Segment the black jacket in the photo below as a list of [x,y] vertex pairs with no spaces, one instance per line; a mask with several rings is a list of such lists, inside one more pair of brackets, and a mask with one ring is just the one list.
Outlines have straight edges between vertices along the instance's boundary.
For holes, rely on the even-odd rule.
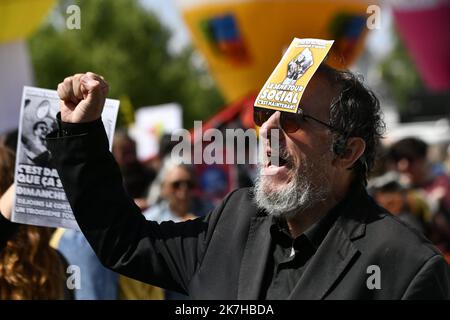
[[[251,198],[251,189],[241,189],[231,193],[212,213],[205,217],[181,223],[166,222],[159,224],[145,220],[139,209],[124,192],[119,169],[108,149],[107,139],[101,122],[97,121],[75,135],[58,137],[63,131],[51,135],[48,140],[48,146],[53,156],[52,160],[59,173],[79,226],[104,265],[124,275],[158,286],[187,293],[194,299],[254,299],[258,298],[270,247],[270,228],[272,218],[257,210]],[[342,213],[330,230],[318,249],[291,295],[291,299],[394,299],[449,298],[449,268],[442,256],[429,241],[406,226],[375,204],[364,191],[351,196],[349,201],[343,206]],[[373,272],[373,266],[379,267],[381,279],[381,288],[370,290],[367,285]]]

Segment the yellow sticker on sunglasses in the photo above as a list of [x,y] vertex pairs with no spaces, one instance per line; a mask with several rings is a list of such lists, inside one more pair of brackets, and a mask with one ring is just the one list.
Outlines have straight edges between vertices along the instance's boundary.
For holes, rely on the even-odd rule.
[[302,95],[308,83],[324,59],[333,44],[334,40],[310,39],[302,39],[294,38],[291,44],[257,96],[254,106],[257,107],[270,109],[293,113],[297,112]]

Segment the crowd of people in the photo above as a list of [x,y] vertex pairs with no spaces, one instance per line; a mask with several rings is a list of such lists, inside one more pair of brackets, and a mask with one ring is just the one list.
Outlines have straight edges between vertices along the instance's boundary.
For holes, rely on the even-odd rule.
[[[422,233],[432,241],[443,253],[448,263],[450,262],[450,183],[448,161],[450,156],[447,152],[449,146],[445,144],[430,146],[424,141],[416,137],[407,137],[381,149],[378,164],[378,170],[369,182],[369,190],[378,203],[409,225]],[[431,159],[431,146],[435,149],[435,159]]]
[[[8,223],[12,231],[8,234],[2,234],[2,250],[0,254],[0,299],[78,299],[82,300],[141,299],[188,299],[188,296],[149,285],[118,274],[106,268],[102,265],[82,233],[71,229],[41,227]],[[137,159],[136,143],[127,133],[124,128],[115,133],[112,152],[123,175],[123,184],[129,195],[141,209],[146,218],[160,222],[169,220],[182,221],[205,215],[212,205],[193,194],[196,184],[192,168],[188,165],[179,164],[170,157],[170,145],[166,146],[166,136],[162,137],[162,147],[158,156],[145,165]],[[17,146],[17,129],[3,135],[0,139],[0,196],[2,196],[14,182],[15,153]],[[79,287],[57,291],[55,282],[57,280],[61,288],[66,288],[67,268],[70,264],[80,267],[81,274]],[[10,199],[14,191],[12,186],[8,196]],[[45,282],[49,282],[48,289]]]
[[[97,257],[86,239],[80,231],[62,228],[50,228],[9,223],[11,232],[2,234],[2,251],[0,255],[0,299],[78,299],[82,300],[141,299],[188,299],[188,296],[149,285],[118,274],[104,267]],[[195,175],[192,166],[181,164],[170,157],[170,151],[174,144],[166,139],[171,135],[162,135],[160,153],[148,163],[138,161],[135,141],[130,137],[125,129],[120,129],[115,133],[112,151],[123,175],[123,186],[147,219],[159,222],[171,220],[179,222],[206,215],[212,207],[210,201],[197,196]],[[17,129],[0,136],[0,196],[2,196],[14,182],[15,153],[17,148]],[[68,275],[67,268],[70,264],[80,268],[81,274],[79,286],[57,295],[54,288],[45,289],[45,285],[37,287],[39,283],[33,283],[34,279],[41,281],[49,281],[52,286],[52,278],[48,277],[51,273],[65,288]],[[12,186],[7,198],[11,199],[14,190]],[[2,216],[0,217],[4,222],[11,218]],[[20,274],[25,269],[28,274]],[[50,253],[57,254],[53,257]]]
[[[168,284],[166,289],[144,283],[127,276],[130,272],[125,269],[124,276],[106,268],[98,256],[98,248],[92,249],[90,243],[81,232],[67,229],[56,229],[26,225],[17,225],[8,221],[10,216],[0,215],[1,230],[0,275],[0,299],[190,299],[189,295],[179,293],[176,285]],[[431,161],[429,155],[430,145],[417,138],[409,137],[388,145],[381,145],[375,165],[375,169],[368,181],[367,190],[377,203],[406,224],[431,240],[444,255],[446,261],[450,264],[450,169],[445,159]],[[183,222],[206,216],[212,205],[196,191],[197,181],[192,167],[178,162],[170,156],[170,148],[163,146],[158,159],[150,165],[141,163],[136,156],[136,143],[123,129],[116,133],[112,152],[123,178],[123,187],[140,210],[145,219],[159,223],[166,221]],[[0,211],[4,214],[11,210],[5,208],[14,191],[13,187],[15,155],[14,133],[3,136],[0,152]],[[67,288],[67,268],[70,264],[81,268],[81,285],[77,288]],[[270,280],[267,284],[267,298],[279,293],[279,289]],[[280,239],[286,236],[280,231]],[[266,118],[267,123],[273,118]],[[278,254],[275,248],[274,257]]]
[[[51,228],[28,225],[14,225],[10,224],[6,230],[2,229],[0,259],[0,299],[4,300],[11,299],[73,299],[74,293],[66,286],[67,276],[66,272],[68,265],[66,258],[57,250],[49,246],[53,231]],[[15,158],[15,152],[6,146],[0,146],[0,197],[12,199],[13,189]],[[2,204],[0,211],[8,212]],[[7,217],[1,216],[0,219],[4,220]]]

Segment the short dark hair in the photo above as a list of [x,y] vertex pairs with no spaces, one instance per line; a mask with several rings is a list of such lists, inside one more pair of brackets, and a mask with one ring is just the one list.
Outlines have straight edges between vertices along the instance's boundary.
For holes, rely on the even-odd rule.
[[330,125],[335,129],[334,134],[333,151],[338,154],[345,151],[345,146],[348,138],[355,137],[360,137],[366,142],[365,150],[363,154],[353,167],[355,175],[355,181],[367,186],[367,177],[375,162],[376,150],[380,139],[383,135],[385,130],[385,125],[383,120],[379,101],[375,95],[370,89],[366,88],[360,79],[356,75],[349,71],[337,70],[325,64],[321,64],[318,69],[319,73],[325,76],[332,86],[339,86],[340,88],[338,97],[332,103],[330,109]]
[[425,159],[427,155],[428,149],[428,144],[418,138],[410,137],[406,138],[400,140],[393,144],[389,150],[388,156],[390,160],[397,162],[403,159],[413,160],[420,159]]

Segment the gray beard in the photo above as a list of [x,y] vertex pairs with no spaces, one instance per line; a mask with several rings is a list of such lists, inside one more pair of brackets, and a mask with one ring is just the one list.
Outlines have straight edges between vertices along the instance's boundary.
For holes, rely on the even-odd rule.
[[[276,217],[281,217],[287,219],[292,218],[314,207],[329,197],[331,187],[329,180],[321,167],[305,161],[301,167],[295,172],[295,176],[286,185],[281,188],[273,189],[270,185],[270,176],[265,176],[261,174],[262,167],[259,167],[258,174],[255,182],[254,193],[254,200],[258,208],[265,210],[267,213]],[[314,183],[312,177],[317,181]]]

